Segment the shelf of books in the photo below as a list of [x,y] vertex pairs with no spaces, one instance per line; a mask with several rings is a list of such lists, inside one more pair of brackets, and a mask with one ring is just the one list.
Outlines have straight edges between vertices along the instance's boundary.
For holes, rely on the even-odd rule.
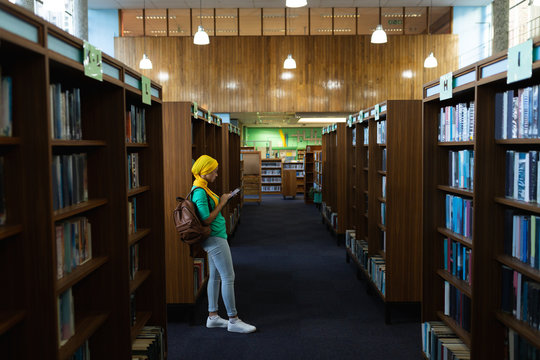
[[241,201],[243,194],[242,178],[240,164],[240,129],[236,126],[232,124],[226,124],[226,132],[228,129],[228,153],[228,166],[229,178],[227,191],[231,191],[237,188],[241,188],[241,193],[229,200],[228,205],[225,211],[224,215],[228,222],[227,227],[229,235],[233,234],[240,219],[240,213],[242,205]]
[[316,190],[321,186],[317,184],[318,166],[320,160],[315,160],[316,152],[319,154],[322,147],[321,145],[308,145],[304,154],[303,160],[304,172],[304,187],[305,191],[304,200],[305,203],[314,203],[317,196],[320,204],[320,191]]
[[[238,177],[240,172],[238,129],[229,124],[222,124],[221,118],[204,109],[194,102],[164,102],[164,138],[163,151],[164,155],[165,203],[165,208],[169,213],[176,205],[176,196],[184,197],[191,191],[193,179],[191,169],[193,162],[202,155],[208,155],[216,159],[219,164],[217,181],[208,185],[216,194],[220,195],[224,192],[233,190],[232,186],[238,186],[239,181]],[[165,228],[166,258],[166,298],[167,304],[175,305],[184,304],[193,305],[203,291],[208,275],[208,267],[206,255],[203,251],[199,253],[191,253],[188,245],[179,241],[173,222],[166,222]],[[221,214],[228,220],[227,228],[229,235],[238,219],[239,213],[239,202],[232,203]]]
[[365,110],[351,116],[350,120],[351,136],[351,146],[350,150],[354,155],[354,160],[350,165],[350,173],[354,175],[349,185],[351,189],[351,193],[355,193],[354,198],[350,205],[352,214],[351,223],[351,229],[346,230],[346,260],[348,263],[352,259],[357,267],[359,278],[363,277],[368,278],[367,268],[368,254],[368,178],[368,157],[369,133],[368,124],[369,110]]
[[[466,345],[472,359],[482,358],[499,359],[513,358],[518,359],[533,358],[539,355],[540,341],[537,310],[540,275],[537,256],[538,252],[538,165],[538,86],[540,82],[538,41],[530,42],[452,73],[451,79],[442,79],[452,85],[451,92],[441,93],[439,80],[424,85],[424,207],[432,210],[424,213],[424,261],[423,328],[433,327],[433,323],[442,322],[450,334]],[[516,82],[512,55],[514,51],[532,52],[534,60],[528,66],[528,74]]]
[[305,183],[304,185],[305,173],[304,162],[299,160],[294,160],[290,161],[284,161],[282,165],[283,166],[282,170],[287,170],[291,169],[296,171],[296,193],[299,194],[304,194],[305,190],[304,189]]
[[341,123],[331,125],[323,129],[322,145],[323,159],[322,165],[323,171],[322,178],[324,185],[322,192],[322,202],[321,207],[322,219],[328,226],[338,237],[338,244],[340,239],[345,236],[345,230],[349,228],[347,208],[347,184],[348,180],[347,167],[351,154],[346,151],[347,144],[348,146],[347,137],[346,124]]
[[322,203],[323,175],[322,177],[323,171],[323,162],[322,145],[319,145],[320,149],[317,150],[313,150],[314,171],[313,175],[314,179],[313,188],[314,188],[313,197],[313,202],[318,206]]
[[355,180],[349,193],[356,193],[355,203],[348,208],[353,215],[349,231],[351,239],[347,249],[346,259],[353,258],[366,278],[385,304],[385,322],[390,323],[394,305],[400,303],[419,303],[421,294],[421,219],[418,215],[421,211],[421,184],[418,180],[418,175],[421,171],[421,100],[388,100],[356,114],[353,118],[354,134],[351,130],[351,138],[355,133],[356,147],[347,152],[355,154],[356,158],[348,173],[355,174]]
[[[88,54],[82,41],[47,23],[33,14],[13,4],[2,2],[0,6],[0,110],[0,258],[3,290],[6,295],[0,301],[0,343],[7,358],[28,359],[32,358],[67,359],[82,352],[101,359],[130,358],[132,349],[132,325],[154,325],[166,332],[166,320],[164,276],[162,159],[161,154],[161,87],[151,81],[149,85],[151,105],[142,104],[142,76],[107,55],[101,56],[102,82],[84,75],[83,54]],[[147,115],[138,118],[132,133],[126,132],[133,106]],[[130,307],[133,312],[144,312],[149,315],[145,320],[130,316]],[[129,213],[128,204],[137,202],[137,212]],[[132,146],[126,146],[127,134],[134,136]],[[129,219],[137,219],[138,233]],[[137,286],[132,288],[133,276],[138,278]],[[145,189],[130,196],[130,190]]]
[[282,171],[282,163],[280,159],[261,159],[261,188],[262,194],[281,194],[281,185],[282,181],[281,177]]

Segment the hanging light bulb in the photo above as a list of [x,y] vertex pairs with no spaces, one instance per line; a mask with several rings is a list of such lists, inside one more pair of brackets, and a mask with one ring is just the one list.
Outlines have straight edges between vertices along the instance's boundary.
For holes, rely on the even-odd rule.
[[145,1],[142,3],[144,4],[143,13],[143,56],[139,64],[139,68],[145,70],[152,69],[152,63],[151,61],[146,54],[145,44],[146,40],[146,26],[145,28],[146,20],[145,5]]
[[296,63],[294,59],[292,58],[292,54],[289,54],[287,58],[285,60],[283,66],[284,69],[296,69]]
[[432,51],[427,58],[426,56],[426,58],[424,62],[424,67],[427,68],[434,68],[438,66],[438,62],[436,58],[434,56]]
[[379,44],[386,43],[387,41],[387,36],[384,30],[383,29],[381,19],[381,13],[380,0],[379,1],[379,22],[375,30],[372,34],[371,39],[371,43],[375,44]]
[[286,0],[286,7],[296,8],[306,6],[307,4],[307,0]]
[[380,24],[378,25],[377,25],[376,29],[372,34],[371,39],[371,43],[378,44],[386,43],[387,41],[387,36],[384,30],[383,29],[381,24]]
[[202,25],[202,0],[200,0],[200,13],[199,17],[200,21],[200,25],[198,26],[198,30],[195,35],[193,41],[194,45],[205,45],[209,44],[209,37]]
[[[436,58],[434,56],[432,51],[425,60],[424,63],[424,67],[427,68],[434,68],[438,66],[438,62]],[[432,7],[432,0],[431,0],[431,4],[428,15],[428,35],[430,38],[430,15]]]
[[196,33],[194,37],[193,43],[197,45],[205,45],[209,44],[209,37],[202,25],[200,25],[198,26],[198,30]]
[[146,54],[143,54],[143,56],[139,64],[139,68],[142,69],[152,69],[152,63],[150,59],[148,58]]

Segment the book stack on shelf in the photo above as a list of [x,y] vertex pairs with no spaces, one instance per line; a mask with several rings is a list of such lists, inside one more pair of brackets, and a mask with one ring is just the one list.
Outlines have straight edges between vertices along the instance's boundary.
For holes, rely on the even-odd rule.
[[[506,65],[514,61],[511,54],[516,49],[505,52],[452,73],[453,90],[443,98],[439,89],[439,80],[424,85],[424,208],[433,210],[424,212],[424,290],[422,315],[424,323],[442,321],[470,350],[471,358],[510,359],[530,359],[539,355],[540,335],[538,324],[538,294],[540,275],[537,257],[538,251],[538,163],[538,87],[540,80],[538,57],[534,55],[532,64],[522,65],[531,71],[516,82],[514,68]],[[537,40],[531,44],[536,55],[540,48]],[[452,308],[462,303],[464,308]]]
[[306,145],[306,150],[303,161],[304,173],[304,187],[305,191],[304,202],[307,203],[312,203],[316,202],[314,198],[317,198],[317,203],[320,203],[320,185],[317,184],[317,178],[318,172],[315,170],[318,168],[319,160],[316,160],[316,156],[320,156],[321,145]]
[[[417,174],[421,172],[421,154],[420,149],[421,127],[420,122],[421,102],[414,100],[389,100],[351,116],[353,120],[352,125],[356,130],[350,137],[351,142],[355,133],[357,145],[348,152],[356,154],[351,160],[349,173],[355,174],[354,181],[349,184],[351,190],[347,193],[356,195],[348,210],[355,215],[350,218],[359,246],[361,258],[351,249],[347,249],[346,260],[354,259],[359,271],[385,303],[385,322],[391,322],[391,310],[395,304],[420,302],[421,257],[420,218],[416,215],[421,212],[421,184],[416,180]],[[409,140],[406,142],[401,141],[404,136]]]
[[[229,200],[224,213],[225,218],[229,220],[227,229],[229,235],[233,234],[240,219],[240,214],[244,189],[243,189],[240,159],[240,129],[232,124],[223,124],[228,130],[228,151],[225,153],[228,154],[228,169],[229,175],[228,186],[224,186],[228,191],[232,191],[237,188],[241,189],[239,194]],[[225,139],[222,143],[226,143]]]
[[[2,287],[6,295],[0,301],[0,344],[7,358],[88,359],[125,359],[131,357],[131,344],[144,325],[158,325],[166,331],[163,226],[161,87],[150,81],[151,104],[143,106],[141,76],[113,58],[102,54],[102,82],[85,76],[83,61],[83,42],[13,4],[1,2],[0,15],[5,20],[0,23],[0,77],[1,81],[0,142],[2,153],[0,164],[0,253],[1,273],[10,274],[15,266],[20,269],[17,279],[3,277]],[[126,144],[126,111],[132,104],[147,110],[146,129],[147,143]],[[127,158],[136,151],[141,159],[137,173],[143,185],[130,189]],[[141,229],[130,235],[128,220],[128,200],[132,197],[140,198],[137,220]],[[140,246],[140,269],[132,281],[130,271],[130,247],[135,244]],[[129,313],[130,295],[137,293],[137,322],[132,326]]]
[[322,221],[325,222],[337,237],[338,244],[345,234],[345,230],[351,228],[350,219],[348,212],[348,198],[346,194],[348,190],[347,184],[349,180],[347,173],[347,166],[350,162],[351,155],[347,150],[347,146],[352,147],[352,140],[347,130],[347,125],[343,123],[330,125],[322,130],[322,151],[323,155],[322,166],[323,171],[322,178],[324,185],[322,189]]
[[261,159],[261,180],[262,184],[261,189],[262,193],[267,194],[281,194],[281,185],[282,181],[281,177],[282,171],[282,164],[281,160],[277,159]]
[[314,198],[314,203],[319,204],[322,202],[323,177],[322,176],[322,149],[313,151],[314,167],[314,193],[313,200]]

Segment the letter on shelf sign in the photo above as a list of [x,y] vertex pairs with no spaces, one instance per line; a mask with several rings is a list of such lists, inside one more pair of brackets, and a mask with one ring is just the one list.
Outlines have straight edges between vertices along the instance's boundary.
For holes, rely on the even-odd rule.
[[375,112],[374,117],[375,115],[375,120],[379,120],[380,116],[380,105],[378,104],[376,104],[374,108]]
[[449,73],[442,75],[440,78],[439,88],[440,100],[443,100],[452,98],[453,83],[452,80],[452,72],[449,72]]
[[84,71],[85,75],[92,78],[97,80],[102,81],[103,77],[102,60],[102,52],[98,49],[86,41],[84,41],[83,48],[84,54],[83,59]]
[[193,116],[196,118],[198,115],[198,107],[197,102],[193,102],[192,108],[193,110]]
[[149,77],[141,76],[141,82],[142,98],[142,103],[150,105],[151,103],[151,85]]
[[532,39],[530,39],[525,42],[508,49],[508,62],[507,83],[511,83],[525,79],[531,78],[532,74],[532,56],[533,46]]

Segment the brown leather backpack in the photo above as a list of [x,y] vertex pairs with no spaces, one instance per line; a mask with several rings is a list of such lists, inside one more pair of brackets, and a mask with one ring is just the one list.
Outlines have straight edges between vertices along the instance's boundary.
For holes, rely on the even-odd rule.
[[176,198],[177,202],[177,206],[173,211],[173,217],[176,229],[179,236],[182,241],[190,246],[190,251],[193,256],[196,249],[199,254],[201,249],[200,244],[211,235],[211,229],[209,225],[205,225],[199,218],[197,214],[196,208],[192,200],[190,200],[190,196],[194,190],[199,188],[195,186],[185,198],[179,197]]

